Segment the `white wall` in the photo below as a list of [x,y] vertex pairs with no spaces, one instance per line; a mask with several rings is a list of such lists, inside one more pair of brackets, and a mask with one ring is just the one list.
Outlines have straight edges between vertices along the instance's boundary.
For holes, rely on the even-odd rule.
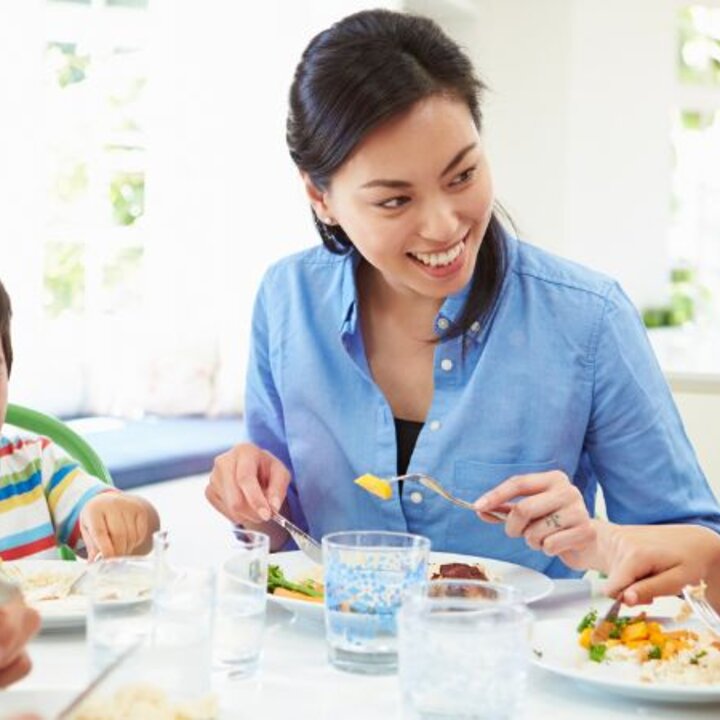
[[[219,354],[223,359],[217,390],[221,410],[237,408],[243,390],[252,304],[260,278],[272,261],[319,242],[297,171],[288,154],[285,138],[288,90],[304,47],[316,33],[349,13],[379,4],[366,0],[337,0],[330,2],[268,0],[263,3],[230,5],[224,0],[178,0],[158,4],[154,10],[156,74],[152,91],[154,108],[150,143],[154,153],[148,181],[147,221],[154,239],[152,264],[147,273],[156,285],[152,290],[151,311],[166,322],[163,332],[179,339],[180,322],[194,342],[219,342]],[[388,8],[398,3],[384,1],[380,4]]]
[[657,299],[664,290],[667,275],[666,244],[670,190],[669,126],[673,84],[674,0],[406,0],[405,7],[432,16],[468,50],[482,78],[490,85],[485,108],[485,133],[499,200],[509,209],[525,239],[617,277],[639,306]]
[[671,186],[670,122],[673,103],[675,60],[675,26],[674,3],[668,0],[576,0],[573,4],[569,96],[569,131],[566,152],[566,179],[564,251],[572,257],[619,278],[638,305],[662,300],[668,277],[668,234]]
[[717,428],[720,415],[720,385],[716,385],[713,391],[708,390],[702,393],[674,391],[673,395],[683,420],[686,431],[692,442],[701,465],[716,496],[720,501],[720,433]]

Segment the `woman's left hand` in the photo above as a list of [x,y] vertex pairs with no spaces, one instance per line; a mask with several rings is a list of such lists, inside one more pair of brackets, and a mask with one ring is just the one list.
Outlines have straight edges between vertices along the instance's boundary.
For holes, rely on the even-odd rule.
[[[562,471],[555,470],[541,473],[513,476],[476,500],[474,504],[477,513],[482,520],[493,523],[502,522],[487,513],[493,511],[506,513],[505,530],[508,537],[523,537],[530,547],[551,556],[559,556],[564,563],[571,567],[579,569],[582,563],[577,555],[595,544],[596,529],[590,517],[581,493]],[[510,502],[518,498],[518,502]]]

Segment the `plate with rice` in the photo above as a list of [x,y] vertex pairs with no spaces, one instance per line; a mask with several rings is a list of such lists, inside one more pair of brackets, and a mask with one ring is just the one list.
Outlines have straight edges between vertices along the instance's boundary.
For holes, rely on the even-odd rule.
[[720,701],[720,640],[692,620],[677,622],[670,618],[647,617],[644,613],[621,615],[611,628],[603,634],[596,635],[597,613],[591,610],[584,618],[543,620],[535,623],[532,643],[534,664],[543,669],[604,691],[637,699],[667,702],[712,703]]
[[42,629],[58,629],[79,628],[84,626],[87,609],[87,598],[83,593],[83,582],[79,583],[79,587],[69,595],[67,591],[74,581],[85,569],[85,562],[46,559],[48,560],[23,560],[3,562],[1,567],[5,576],[20,586],[27,603],[35,608],[42,617]]

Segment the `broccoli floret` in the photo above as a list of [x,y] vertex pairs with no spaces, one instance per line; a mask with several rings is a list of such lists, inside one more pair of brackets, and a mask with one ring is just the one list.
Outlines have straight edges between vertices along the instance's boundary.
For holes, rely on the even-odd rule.
[[577,628],[577,632],[580,633],[588,627],[594,627],[598,617],[598,610],[593,609],[584,616]]
[[282,570],[278,565],[268,565],[268,582],[267,586],[268,592],[273,593],[276,589],[280,587],[306,595],[310,597],[315,597],[319,598],[323,596],[323,592],[317,589],[316,585],[311,580],[307,580],[300,583],[293,582],[286,579]]

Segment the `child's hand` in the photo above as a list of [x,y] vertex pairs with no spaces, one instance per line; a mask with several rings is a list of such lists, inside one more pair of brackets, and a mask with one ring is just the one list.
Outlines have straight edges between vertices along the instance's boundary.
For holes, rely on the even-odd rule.
[[149,530],[146,505],[143,500],[132,496],[113,492],[108,492],[96,496],[86,503],[80,515],[81,534],[87,548],[88,561],[93,561],[99,552],[105,558],[133,554],[146,544]]

